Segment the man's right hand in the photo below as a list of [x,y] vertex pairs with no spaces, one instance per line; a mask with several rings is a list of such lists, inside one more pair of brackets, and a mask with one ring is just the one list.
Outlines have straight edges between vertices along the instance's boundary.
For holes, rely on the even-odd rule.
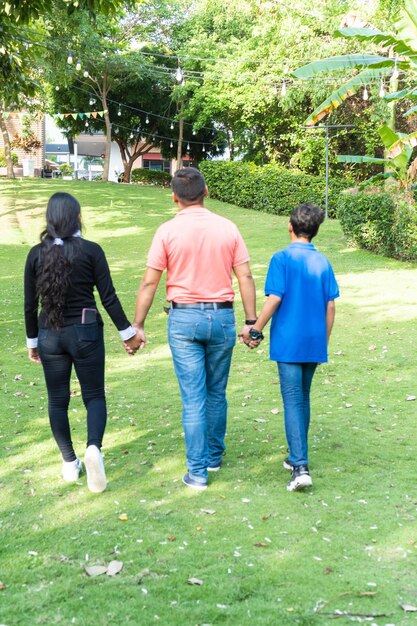
[[139,328],[135,328],[136,331],[136,335],[129,339],[124,341],[124,346],[126,350],[129,354],[134,355],[139,349],[143,349],[147,342],[146,336],[144,330]]

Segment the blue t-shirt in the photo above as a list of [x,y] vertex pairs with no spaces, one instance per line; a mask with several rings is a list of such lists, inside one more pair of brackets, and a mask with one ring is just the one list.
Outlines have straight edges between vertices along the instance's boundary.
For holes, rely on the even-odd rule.
[[327,362],[327,347],[326,314],[328,302],[339,296],[339,291],[332,267],[326,257],[317,251],[312,243],[294,242],[285,249],[275,253],[270,262],[265,285],[265,294],[281,297],[281,303],[272,318],[270,333],[270,359],[280,362],[296,363],[309,362]]

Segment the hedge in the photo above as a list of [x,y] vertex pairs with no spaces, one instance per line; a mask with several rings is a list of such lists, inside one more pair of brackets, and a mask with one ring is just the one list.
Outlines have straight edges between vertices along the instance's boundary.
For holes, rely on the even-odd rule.
[[[0,149],[0,167],[6,167],[7,165],[7,159],[6,161],[5,151],[2,149]],[[13,166],[17,166],[18,164],[18,157],[16,153],[12,152],[11,151],[11,155]]]
[[169,173],[159,170],[153,170],[142,168],[138,168],[133,170],[131,174],[131,182],[137,183],[141,183],[151,185],[158,185],[164,187],[169,187],[171,182],[171,176]]
[[415,205],[405,200],[396,198],[387,193],[342,193],[339,197],[337,208],[337,216],[340,220],[344,234],[349,241],[364,249],[403,260],[417,260],[417,213]]
[[[257,166],[252,163],[234,162],[206,161],[200,164],[200,168],[205,177],[209,189],[210,197],[243,207],[281,215],[288,215],[294,207],[303,202],[312,202],[324,208],[325,202],[325,181],[323,177],[316,176],[290,171],[274,164],[262,166]],[[344,179],[333,179],[329,180],[329,217],[335,217],[337,199],[343,189],[351,186],[351,182]]]

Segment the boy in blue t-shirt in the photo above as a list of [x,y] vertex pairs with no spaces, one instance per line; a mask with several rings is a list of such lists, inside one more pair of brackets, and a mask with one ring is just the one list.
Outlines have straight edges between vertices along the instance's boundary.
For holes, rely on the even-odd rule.
[[288,228],[292,243],[286,248],[274,254],[270,262],[265,285],[266,300],[257,321],[249,331],[242,336],[245,343],[252,348],[257,347],[263,338],[262,331],[272,316],[270,335],[270,359],[277,361],[284,408],[285,429],[290,456],[284,461],[284,467],[292,471],[292,477],[287,486],[288,491],[301,490],[313,484],[308,467],[308,434],[310,419],[310,387],[318,363],[327,362],[327,347],[335,316],[335,299],[340,295],[332,267],[326,257],[319,253],[311,242],[324,218],[324,212],[312,203],[303,203],[292,212]]

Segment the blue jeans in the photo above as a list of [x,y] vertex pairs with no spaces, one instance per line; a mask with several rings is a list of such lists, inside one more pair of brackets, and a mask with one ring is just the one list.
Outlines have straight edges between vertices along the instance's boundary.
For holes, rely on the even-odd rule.
[[107,415],[104,382],[105,360],[105,351],[103,337],[103,326],[97,322],[87,324],[75,324],[63,327],[57,330],[40,328],[38,340],[38,350],[41,358],[48,394],[48,409],[51,429],[62,455],[64,461],[73,461],[76,457],[72,443],[68,412],[70,397],[70,381],[73,364],[81,387],[83,401],[87,411],[87,445],[94,445],[101,448]]
[[289,460],[290,464],[296,467],[302,465],[308,465],[308,434],[310,422],[310,391],[312,380],[318,363],[286,363],[278,362],[278,367],[281,391],[284,407],[284,416],[286,435],[289,451]]
[[227,412],[226,391],[233,349],[236,342],[236,333],[234,313],[232,309],[209,310],[187,309],[171,309],[168,322],[168,338],[181,394],[183,408],[182,419],[185,437],[187,466],[191,477],[200,482],[207,482],[207,466],[215,467],[219,465],[225,449],[224,439],[226,430]]

